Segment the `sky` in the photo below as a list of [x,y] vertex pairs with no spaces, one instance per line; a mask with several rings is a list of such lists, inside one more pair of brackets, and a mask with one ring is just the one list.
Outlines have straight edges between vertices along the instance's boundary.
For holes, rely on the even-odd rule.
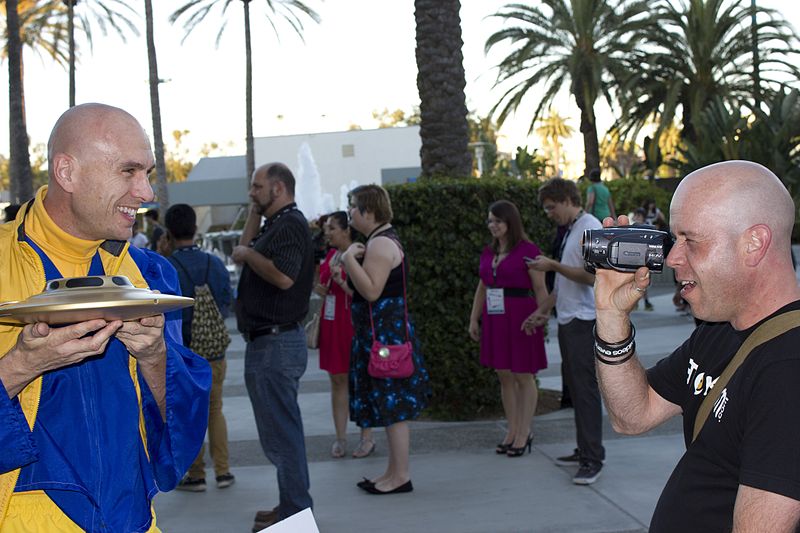
[[[287,26],[278,24],[279,37],[275,36],[259,0],[251,2],[254,91],[254,133],[256,137],[346,130],[354,123],[365,129],[378,127],[371,113],[385,109],[411,111],[419,102],[416,83],[414,0],[305,0],[322,16],[320,25],[307,21],[303,41]],[[197,158],[201,145],[217,142],[222,148],[216,155],[243,155],[245,122],[243,11],[239,2],[232,2],[226,16],[217,8],[186,38],[180,23],[171,26],[167,17],[186,0],[153,0],[159,76],[166,81],[160,85],[163,136],[168,148],[173,145],[172,130],[189,130],[184,142],[191,160]],[[135,19],[142,35],[129,35],[124,43],[117,34],[103,35],[95,25],[93,51],[83,41],[77,68],[77,102],[101,102],[122,107],[135,115],[149,132],[152,128],[149,98],[147,56],[144,34],[143,2],[129,1],[131,5],[141,5],[141,16]],[[505,54],[499,45],[487,57],[483,50],[487,38],[501,27],[501,20],[489,16],[510,2],[495,0],[462,0],[461,18],[468,109],[484,117],[502,94],[493,88],[497,72],[494,67]],[[68,106],[68,74],[66,69],[26,48],[25,53],[25,90],[28,130],[32,145],[46,142],[53,123]],[[527,135],[535,104],[532,98],[529,107],[510,117],[500,132],[500,150],[511,151],[517,146],[539,146],[539,137]],[[795,27],[800,27],[800,4],[794,0],[759,0],[759,4],[779,9]],[[565,95],[557,101],[559,113],[577,130],[579,112],[572,99]],[[582,159],[580,135],[574,135],[565,148],[573,158]],[[0,153],[8,155],[8,127],[0,127]],[[0,100],[0,123],[8,125],[8,99]],[[600,131],[610,124],[611,114],[599,108]],[[8,87],[8,67],[5,61],[0,70],[0,86]],[[223,19],[228,22],[217,48],[216,36]]]

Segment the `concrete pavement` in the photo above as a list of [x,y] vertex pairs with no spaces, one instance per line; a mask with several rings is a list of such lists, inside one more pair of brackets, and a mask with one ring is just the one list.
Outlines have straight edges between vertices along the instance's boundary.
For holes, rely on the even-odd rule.
[[[684,450],[679,418],[643,436],[625,437],[615,434],[606,423],[604,434],[607,458],[601,477],[591,486],[577,486],[570,482],[575,469],[555,466],[553,458],[571,452],[575,444],[571,409],[535,417],[533,452],[517,459],[494,454],[494,445],[503,437],[503,420],[464,422],[412,422],[412,477],[415,489],[412,493],[378,497],[364,493],[354,485],[363,476],[374,476],[382,472],[387,458],[384,432],[376,431],[377,452],[367,459],[333,459],[328,455],[333,439],[328,378],[318,367],[317,352],[311,352],[307,371],[301,382],[300,402],[305,428],[315,516],[321,533],[344,533],[379,529],[382,533],[431,532],[614,532],[645,531],[663,485]],[[159,525],[165,533],[250,531],[255,510],[272,508],[278,500],[274,469],[261,454],[249,401],[243,382],[243,343],[237,334],[229,350],[224,409],[228,423],[232,471],[238,480],[232,487],[219,491],[213,484],[213,468],[207,471],[208,490],[203,493],[174,492],[159,495],[155,502]],[[637,311],[632,318],[637,328],[637,347],[644,365],[649,367],[688,337],[694,326],[691,317],[679,315],[672,305],[670,287],[655,288],[651,299],[656,309],[651,312]],[[554,322],[547,347],[549,368],[539,373],[541,388],[561,390],[560,359]],[[358,443],[358,430],[352,423],[348,429],[350,450]]]

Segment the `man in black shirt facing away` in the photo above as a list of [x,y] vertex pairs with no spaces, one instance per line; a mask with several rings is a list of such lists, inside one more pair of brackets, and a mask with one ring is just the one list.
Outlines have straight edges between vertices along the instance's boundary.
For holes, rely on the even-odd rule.
[[[646,372],[635,356],[620,364],[624,357],[602,357],[604,345],[618,345],[617,352],[633,353],[618,347],[633,337],[629,316],[649,283],[649,271],[642,267],[633,275],[598,269],[596,283],[598,377],[615,430],[630,434],[643,433],[682,412],[687,449],[660,496],[650,527],[650,532],[795,532],[800,521],[800,422],[800,328],[796,328],[754,349],[725,386],[713,386],[747,336],[769,317],[800,309],[800,293],[789,254],[795,210],[790,194],[775,175],[758,164],[742,161],[729,161],[702,168],[683,179],[673,197],[670,214],[671,230],[677,239],[667,258],[696,317],[708,322],[698,327],[680,348]],[[716,403],[694,442],[692,432],[698,410],[706,394]],[[620,216],[617,223],[628,224],[627,216]],[[603,225],[614,225],[609,217]]]
[[[301,415],[297,400],[299,380],[305,371],[308,357],[304,330],[300,324],[307,313],[314,275],[313,245],[307,221],[294,202],[295,180],[290,170],[283,164],[271,163],[257,169],[252,177],[249,195],[252,204],[239,245],[234,248],[232,255],[234,261],[243,266],[239,282],[236,306],[237,324],[247,343],[245,357],[245,382],[252,404],[262,449],[276,468],[280,497],[279,504],[274,510],[257,512],[253,530],[257,531],[304,509],[312,506]],[[267,217],[262,227],[261,217]]]

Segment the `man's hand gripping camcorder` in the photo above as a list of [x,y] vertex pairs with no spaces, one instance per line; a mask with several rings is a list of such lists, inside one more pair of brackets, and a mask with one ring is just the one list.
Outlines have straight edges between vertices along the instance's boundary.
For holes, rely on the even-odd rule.
[[645,266],[653,272],[661,272],[668,254],[673,244],[673,240],[670,234],[646,225],[632,225],[597,229],[585,230],[582,241],[582,251],[586,270],[593,273],[598,269],[611,269],[623,272],[635,272],[638,268]]

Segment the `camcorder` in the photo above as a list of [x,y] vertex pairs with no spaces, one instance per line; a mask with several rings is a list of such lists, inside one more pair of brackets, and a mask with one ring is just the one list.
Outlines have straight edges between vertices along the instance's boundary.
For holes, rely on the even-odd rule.
[[586,270],[593,273],[598,269],[611,269],[623,272],[633,272],[644,266],[654,272],[662,272],[665,260],[673,244],[673,240],[670,234],[648,225],[631,225],[596,229],[589,229],[584,231],[582,242],[582,251]]

